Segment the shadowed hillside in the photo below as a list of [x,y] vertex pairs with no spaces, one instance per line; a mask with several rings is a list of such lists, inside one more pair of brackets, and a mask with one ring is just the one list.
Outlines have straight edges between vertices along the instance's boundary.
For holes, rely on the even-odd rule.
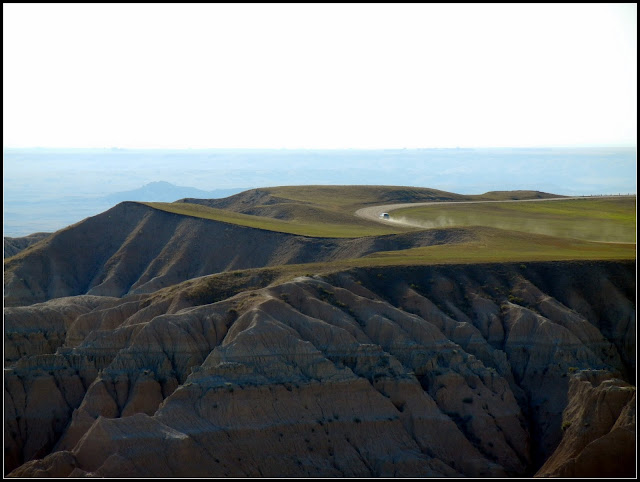
[[48,237],[52,233],[35,233],[31,235],[22,237],[4,237],[4,258],[8,258],[13,256],[32,245]]

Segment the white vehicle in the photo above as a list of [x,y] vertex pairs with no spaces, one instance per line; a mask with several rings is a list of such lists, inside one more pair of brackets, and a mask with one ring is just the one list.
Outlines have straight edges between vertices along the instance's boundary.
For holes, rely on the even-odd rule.
[[382,219],[389,219],[390,217],[388,213],[382,213],[378,216]]

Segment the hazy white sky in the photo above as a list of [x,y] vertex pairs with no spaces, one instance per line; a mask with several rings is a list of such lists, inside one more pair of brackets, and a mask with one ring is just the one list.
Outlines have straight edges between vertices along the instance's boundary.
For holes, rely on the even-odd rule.
[[226,4],[3,4],[3,114],[4,146],[189,148],[241,147],[258,148],[364,148],[607,145],[636,145],[637,111],[637,4],[390,5],[384,4]]

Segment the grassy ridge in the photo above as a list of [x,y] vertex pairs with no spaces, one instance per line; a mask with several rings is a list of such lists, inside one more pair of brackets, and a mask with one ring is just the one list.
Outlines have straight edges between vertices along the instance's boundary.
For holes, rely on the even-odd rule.
[[362,258],[317,263],[282,265],[276,267],[256,268],[223,273],[186,282],[195,286],[199,284],[208,285],[212,280],[217,290],[226,286],[230,289],[239,283],[262,281],[265,286],[270,283],[282,281],[305,275],[330,273],[358,267],[363,268],[442,265],[451,264],[521,263],[544,261],[625,261],[635,259],[635,245],[626,244],[600,243],[551,237],[489,228],[467,228],[475,237],[474,241],[376,253]]
[[311,186],[288,186],[254,189],[221,200],[191,200],[171,203],[141,202],[147,206],[168,212],[274,231],[314,237],[352,238],[366,236],[376,236],[414,231],[415,227],[386,225],[356,217],[352,214],[359,208],[376,204],[445,201],[552,197],[556,195],[530,191],[493,192],[480,195],[463,195],[428,188],[397,186],[337,186]]
[[421,224],[427,228],[449,226],[489,226],[499,228],[561,237],[595,241],[636,243],[636,197],[622,197],[617,198],[560,200],[551,202],[519,202],[430,206],[398,209],[391,212],[391,218],[402,219]]
[[505,262],[515,262],[561,260],[617,260],[636,259],[635,244],[604,243],[539,235],[484,227],[482,228],[468,228],[478,235],[476,240],[468,242],[416,248],[400,251],[375,253],[365,258],[370,263],[423,264]]
[[[306,186],[285,186],[253,189],[222,199],[186,199],[176,202],[196,205],[253,216],[286,222],[266,224],[254,218],[233,217],[229,222],[294,234],[302,234],[310,236],[354,237],[398,233],[416,230],[414,227],[399,225],[381,225],[374,221],[354,216],[354,212],[363,207],[395,203],[520,199],[538,199],[558,196],[536,191],[510,191],[492,192],[479,195],[463,195],[429,188],[397,186],[355,185],[346,186],[334,185],[310,185]],[[194,211],[194,215],[223,221],[229,217],[221,212],[210,211],[206,213]],[[175,207],[165,207],[155,204],[156,207],[177,212]],[[184,207],[180,212],[186,213]]]
[[270,188],[266,190],[272,195],[280,198],[324,207],[331,210],[346,212],[351,215],[356,209],[369,205],[382,204],[394,202],[415,202],[445,200],[449,201],[464,200],[469,196],[426,188],[395,186],[315,186],[287,186]]
[[152,208],[176,214],[206,219],[266,230],[312,237],[351,238],[392,234],[406,231],[406,229],[399,229],[375,223],[357,223],[355,219],[351,224],[328,223],[310,218],[306,222],[300,220],[288,221],[267,217],[249,215],[222,209],[218,209],[196,204],[184,203],[140,202]]
[[535,191],[494,191],[476,195],[464,195],[430,188],[399,186],[376,186],[362,185],[340,186],[324,186],[311,185],[307,186],[285,186],[259,189],[262,191],[280,199],[319,206],[334,211],[346,213],[350,215],[357,209],[367,206],[381,204],[421,202],[440,201],[468,201],[491,200],[532,199],[540,198],[563,197],[557,195]]
[[[468,226],[474,240],[457,243],[395,251],[375,253],[363,258],[327,263],[313,263],[300,271],[312,270],[342,269],[348,266],[376,266],[455,263],[515,262],[555,260],[621,260],[636,259],[635,244],[619,244],[635,242],[635,197],[627,198],[560,200],[548,202],[519,202],[430,206],[392,210],[392,217],[405,217],[423,223],[426,228],[436,228],[440,226]],[[294,216],[286,220],[266,216],[257,216],[190,203],[141,203],[154,208],[173,213],[241,225],[261,229],[314,237],[352,238],[390,234],[405,231],[402,227],[387,226],[373,222],[362,222],[352,218],[353,209],[364,205],[401,200],[404,196],[447,197],[450,193],[424,189],[414,193],[411,188],[397,188],[385,194],[376,186],[357,186],[353,188],[341,186],[295,186],[269,189],[280,197],[291,200],[288,208],[284,203],[279,208],[282,212],[305,213],[304,217]],[[259,205],[257,211],[271,209],[275,203]],[[532,197],[537,193],[517,193],[517,197]],[[495,193],[490,196],[508,197],[509,193]],[[287,272],[295,268],[284,268]]]

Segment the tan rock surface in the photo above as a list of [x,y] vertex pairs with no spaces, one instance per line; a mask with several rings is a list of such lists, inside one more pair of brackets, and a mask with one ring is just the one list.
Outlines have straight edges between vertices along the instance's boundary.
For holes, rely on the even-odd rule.
[[[12,476],[197,477],[408,477],[447,476],[504,477],[542,475],[594,473],[593,461],[599,461],[602,475],[621,473],[604,459],[615,450],[636,462],[623,448],[635,431],[635,388],[623,381],[630,365],[621,352],[631,346],[625,326],[632,291],[628,287],[632,265],[604,264],[590,268],[610,280],[609,292],[625,309],[606,311],[601,300],[568,281],[572,295],[560,299],[550,295],[557,272],[589,273],[583,266],[569,264],[552,269],[542,262],[538,267],[454,267],[357,269],[324,277],[307,277],[234,293],[216,302],[197,305],[198,300],[219,297],[215,277],[197,282],[213,292],[186,296],[193,282],[145,295],[131,295],[118,299],[81,296],[10,310],[13,326],[55,326],[61,343],[52,353],[40,355],[37,349],[11,363],[5,371],[5,468]],[[589,422],[586,432],[571,432]],[[563,432],[563,420],[573,421]]]
[[591,477],[633,477],[635,473],[636,449],[635,437],[636,433],[636,391],[634,387],[619,379],[611,378],[611,374],[604,372],[580,371],[571,378],[568,404],[564,412],[563,425],[564,431],[561,443],[552,455],[540,469],[535,476],[574,477],[580,478]]

